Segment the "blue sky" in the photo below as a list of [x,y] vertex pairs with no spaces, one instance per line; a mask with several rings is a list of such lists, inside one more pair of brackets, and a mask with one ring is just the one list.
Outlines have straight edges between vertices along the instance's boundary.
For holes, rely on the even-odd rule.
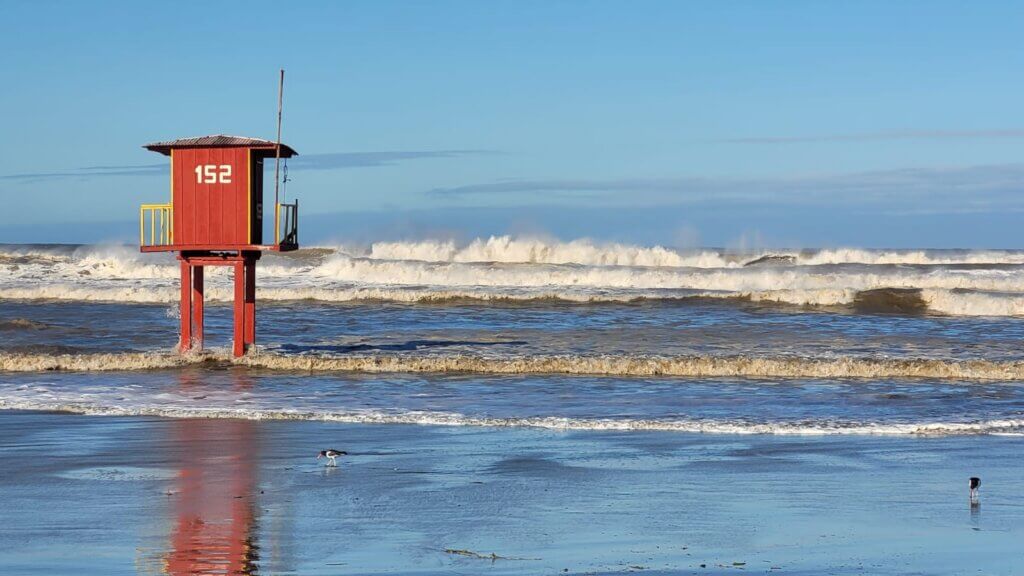
[[217,133],[273,138],[277,68],[286,68],[284,141],[301,153],[292,163],[289,191],[301,197],[305,241],[314,242],[514,233],[665,244],[908,247],[1023,247],[1024,181],[1024,2],[400,2],[264,3],[6,2],[0,3],[0,48],[5,56],[0,153],[0,242],[132,241],[138,204],[166,197],[166,159],[139,147],[149,141]]

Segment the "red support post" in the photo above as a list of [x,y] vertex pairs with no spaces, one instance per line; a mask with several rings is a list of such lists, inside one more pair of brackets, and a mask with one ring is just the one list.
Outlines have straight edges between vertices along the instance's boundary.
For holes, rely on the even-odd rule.
[[239,259],[234,264],[234,320],[233,343],[233,356],[237,358],[243,356],[245,352],[245,272],[246,266],[243,259]]
[[204,268],[202,265],[192,266],[192,325],[194,326],[192,334],[192,345],[201,350],[203,348],[204,332]]
[[191,307],[192,281],[192,268],[188,261],[183,259],[180,264],[181,274],[181,300],[179,308],[181,321],[180,330],[179,350],[183,353],[187,352],[191,349],[192,339]]
[[245,344],[247,349],[255,345],[256,337],[256,324],[255,320],[256,308],[256,260],[249,256],[245,258],[245,304],[244,302]]

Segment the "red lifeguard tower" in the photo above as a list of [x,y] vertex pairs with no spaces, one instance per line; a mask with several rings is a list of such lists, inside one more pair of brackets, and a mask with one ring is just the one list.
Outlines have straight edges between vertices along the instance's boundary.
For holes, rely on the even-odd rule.
[[266,158],[289,158],[297,154],[292,148],[272,141],[234,136],[215,135],[146,144],[144,148],[171,157],[171,201],[167,204],[143,204],[140,209],[140,248],[142,252],[177,251],[181,270],[181,333],[179,347],[183,353],[203,345],[204,266],[234,266],[234,330],[233,355],[240,358],[255,341],[255,265],[263,250],[290,251],[298,249],[297,226],[298,201],[288,204],[274,202],[274,237],[272,245],[263,242],[263,165]]

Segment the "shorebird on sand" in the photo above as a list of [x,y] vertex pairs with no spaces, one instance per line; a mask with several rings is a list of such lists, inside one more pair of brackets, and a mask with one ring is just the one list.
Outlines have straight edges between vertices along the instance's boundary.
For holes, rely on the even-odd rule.
[[343,455],[347,455],[347,452],[334,449],[326,449],[328,450],[323,450],[318,453],[317,457],[318,461],[321,457],[328,459],[328,466],[336,466],[336,457]]

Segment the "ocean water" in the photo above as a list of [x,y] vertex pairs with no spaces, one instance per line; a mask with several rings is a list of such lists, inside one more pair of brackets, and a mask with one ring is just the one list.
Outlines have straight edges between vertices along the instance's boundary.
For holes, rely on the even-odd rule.
[[[308,249],[288,255],[266,254],[258,266],[258,348],[241,360],[230,358],[231,276],[225,268],[208,270],[205,351],[181,357],[174,350],[179,322],[177,262],[170,255],[143,255],[126,246],[0,246],[0,570],[4,574],[615,574],[728,574],[744,571],[779,574],[1019,574],[1024,513],[1019,491],[1024,422],[1024,251],[830,250],[735,252],[491,237],[471,242],[397,242]],[[328,446],[349,451],[337,468],[324,466],[313,455]],[[967,500],[967,477],[982,476],[981,504]]]
[[208,270],[207,351],[182,358],[176,355],[178,270],[172,255],[141,255],[132,246],[0,246],[0,409],[69,411],[90,414],[207,417],[556,429],[807,435],[1024,435],[1024,251],[830,249],[826,250],[735,252],[498,237],[463,243],[432,241],[313,248],[287,255],[266,254],[258,266],[258,349],[240,362],[229,359],[231,274],[225,269]]

